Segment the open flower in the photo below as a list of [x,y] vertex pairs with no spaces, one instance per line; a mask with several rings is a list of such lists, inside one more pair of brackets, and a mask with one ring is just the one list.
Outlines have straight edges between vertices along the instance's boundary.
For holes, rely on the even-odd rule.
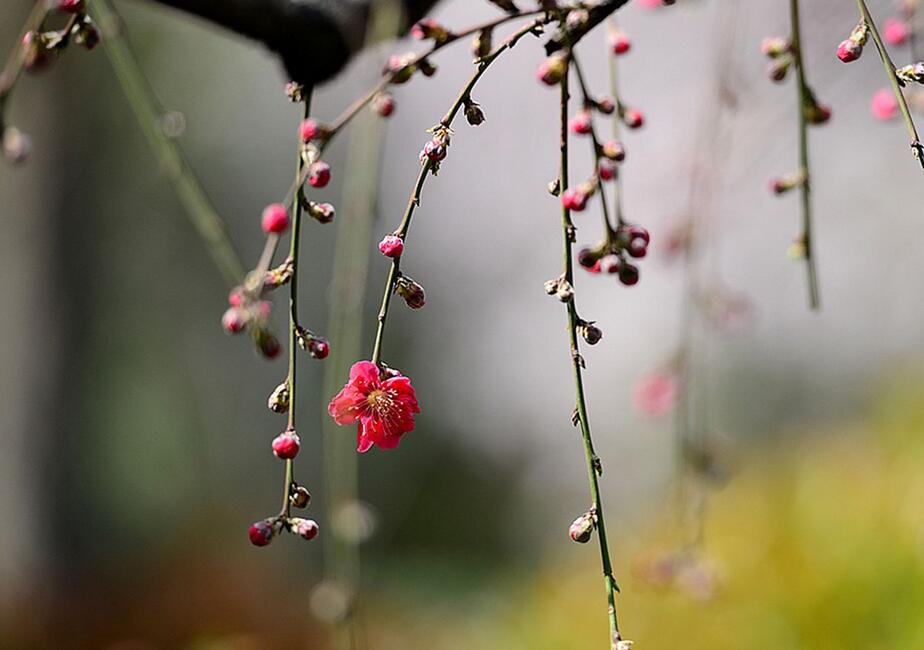
[[413,414],[421,413],[414,389],[408,377],[398,374],[383,380],[377,366],[369,361],[359,361],[352,366],[348,383],[329,403],[328,412],[340,426],[358,422],[357,451],[363,453],[369,450],[374,444],[384,449],[396,448],[403,434],[412,430],[415,424]]

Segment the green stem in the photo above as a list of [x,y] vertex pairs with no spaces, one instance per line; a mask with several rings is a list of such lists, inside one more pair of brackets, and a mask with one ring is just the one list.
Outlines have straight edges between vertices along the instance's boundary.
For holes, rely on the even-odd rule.
[[818,309],[820,304],[812,228],[811,178],[809,168],[808,139],[808,128],[805,107],[812,102],[810,90],[806,82],[802,52],[801,35],[798,0],[790,0],[791,40],[797,79],[797,107],[799,138],[799,163],[803,181],[800,185],[802,220],[802,231],[801,240],[804,247],[808,286],[809,305],[811,309]]
[[[622,226],[625,224],[622,204],[622,170],[620,166],[613,181],[614,195],[613,202],[617,225],[617,227]],[[609,62],[611,93],[616,108],[617,116],[620,110],[621,104],[618,91],[618,73],[617,56],[610,54],[608,57]],[[619,141],[621,136],[620,119],[617,117],[611,120],[612,124],[612,132],[614,140]]]
[[109,0],[92,0],[88,3],[90,12],[103,34],[103,44],[115,73],[142,129],[161,166],[174,186],[190,220],[202,239],[227,283],[232,287],[240,282],[244,273],[244,267],[227,233],[225,225],[176,142],[165,134],[160,125],[164,112],[127,41],[124,24]]
[[924,169],[924,154],[912,116],[906,100],[902,91],[902,84],[896,74],[896,69],[867,6],[865,0],[857,0],[857,5],[860,12],[869,29],[886,72],[890,84],[897,101],[911,141],[910,145],[914,154]]
[[[505,51],[512,47],[520,38],[546,22],[547,18],[538,18],[515,32],[505,41],[479,62],[476,69],[440,122],[441,127],[449,129],[462,106],[479,80],[494,61]],[[378,316],[378,321],[371,362],[377,365],[381,364],[382,347],[384,339],[384,331],[390,306],[396,283],[400,275],[400,256],[393,259],[388,275]],[[432,168],[432,163],[428,159],[422,165],[399,226],[395,232],[402,240],[406,239],[414,211],[419,204],[422,190]]]
[[[619,589],[614,577],[607,542],[602,500],[598,478],[599,459],[594,450],[585,399],[582,370],[582,359],[580,355],[577,328],[580,321],[573,298],[567,304],[569,335],[577,404],[576,408],[584,447],[588,479],[593,504],[608,606],[611,646],[615,650],[617,642],[620,638],[615,603],[615,595]],[[569,97],[568,74],[561,80],[560,121],[560,189],[563,193],[568,187],[568,101]],[[562,214],[564,278],[573,285],[573,226],[569,209],[562,207]]]

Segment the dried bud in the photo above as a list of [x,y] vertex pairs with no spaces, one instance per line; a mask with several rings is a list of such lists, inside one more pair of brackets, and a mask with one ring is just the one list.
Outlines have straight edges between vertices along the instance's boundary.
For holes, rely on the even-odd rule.
[[404,243],[402,238],[395,234],[391,234],[385,236],[379,243],[378,248],[383,255],[390,258],[395,258],[400,257],[404,249]]
[[29,157],[32,150],[32,142],[30,137],[15,127],[7,127],[3,132],[2,144],[3,154],[6,160],[13,164],[23,164]]
[[587,543],[591,538],[596,524],[594,515],[590,512],[586,512],[573,521],[569,528],[569,535],[574,542],[581,543]]
[[602,155],[611,160],[617,162],[621,162],[625,160],[626,152],[624,145],[621,142],[613,140],[606,143],[602,146],[601,151]]
[[924,63],[921,62],[905,66],[896,70],[896,75],[901,81],[910,82],[924,83]]
[[289,224],[288,213],[285,205],[278,203],[269,205],[265,208],[262,214],[261,226],[264,232],[278,234],[283,232],[287,229]]
[[305,207],[309,215],[320,223],[329,223],[333,221],[335,217],[335,209],[333,205],[329,203],[319,203],[312,201],[308,201]]
[[425,304],[425,291],[421,285],[407,276],[402,275],[397,281],[395,287],[395,292],[403,298],[408,306],[413,309],[417,309],[422,308]]
[[305,99],[305,89],[304,85],[295,81],[290,81],[285,86],[284,92],[290,101],[297,103],[303,102]]
[[292,506],[302,509],[306,507],[310,502],[311,496],[308,490],[304,487],[293,483],[290,488],[289,500]]
[[562,278],[557,278],[555,279],[549,280],[544,283],[544,291],[549,295],[555,295],[557,292]]
[[485,115],[480,105],[469,98],[467,98],[464,103],[464,112],[466,119],[470,125],[475,126],[482,124],[485,120]]
[[381,117],[389,117],[394,112],[395,106],[395,101],[392,95],[386,92],[378,92],[372,100],[371,105],[372,110]]
[[268,407],[272,412],[279,413],[287,413],[290,403],[290,394],[288,381],[284,381],[277,386],[270,395],[268,399]]
[[493,38],[493,33],[491,29],[484,29],[477,33],[472,43],[472,53],[478,60],[489,55],[493,46],[492,42]]
[[253,523],[249,528],[248,533],[251,543],[257,546],[265,546],[271,542],[276,532],[272,520],[264,520]]
[[294,517],[289,519],[290,530],[295,534],[309,541],[315,538],[319,531],[319,525],[313,520]]
[[411,31],[412,37],[418,40],[422,40],[433,39],[438,45],[447,42],[452,38],[452,34],[444,27],[432,19],[426,18],[419,21],[412,26]]
[[85,16],[76,29],[74,37],[75,42],[83,47],[88,51],[92,51],[101,42],[101,36],[100,32],[93,23],[89,16]]
[[329,165],[325,161],[318,160],[309,167],[308,181],[311,186],[317,188],[322,188],[327,186],[331,177],[331,170]]
[[574,296],[574,290],[571,284],[565,279],[563,278],[559,280],[555,293],[555,296],[562,302],[570,302]]
[[593,121],[590,111],[585,109],[577,113],[571,120],[568,126],[573,134],[584,135],[591,133],[593,130]]
[[560,195],[560,185],[561,187],[560,179],[556,179],[550,182],[549,182],[547,186],[547,190],[551,195],[556,197]]
[[417,63],[417,67],[424,76],[429,77],[434,76],[437,72],[437,67],[427,59],[422,59]]
[[276,437],[272,442],[272,448],[274,455],[281,459],[286,460],[293,459],[298,455],[300,448],[300,441],[298,435],[294,430],[288,429]]
[[578,334],[590,345],[594,345],[602,339],[603,333],[601,329],[596,326],[591,322],[582,322],[577,327]]
[[567,59],[565,55],[561,53],[555,53],[542,62],[537,71],[537,78],[544,83],[548,85],[553,85],[559,83],[563,78],[567,71],[568,67]]
[[285,261],[274,269],[271,269],[266,272],[266,277],[263,278],[263,292],[271,291],[289,283],[295,273],[295,260],[288,256]]

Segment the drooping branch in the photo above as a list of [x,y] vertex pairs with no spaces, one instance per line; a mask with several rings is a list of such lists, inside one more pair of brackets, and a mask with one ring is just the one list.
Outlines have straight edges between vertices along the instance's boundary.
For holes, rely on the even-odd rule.
[[[198,16],[239,34],[258,41],[280,56],[289,76],[294,80],[309,85],[329,79],[341,70],[352,56],[368,44],[363,42],[372,7],[377,0],[150,0]],[[422,17],[435,6],[439,0],[400,0],[404,15],[405,28]]]

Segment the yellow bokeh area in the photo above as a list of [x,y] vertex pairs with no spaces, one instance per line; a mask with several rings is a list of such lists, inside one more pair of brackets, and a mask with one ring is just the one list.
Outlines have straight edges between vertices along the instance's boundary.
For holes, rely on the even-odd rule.
[[[921,384],[903,382],[887,395],[866,423],[828,430],[795,432],[740,459],[740,468],[727,485],[709,498],[703,545],[671,576],[669,560],[679,552],[669,544],[679,534],[668,512],[657,525],[642,532],[630,553],[613,542],[623,593],[618,602],[623,636],[635,640],[635,648],[698,650],[732,649],[881,650],[924,648],[924,403],[919,400]],[[491,648],[542,650],[603,647],[606,635],[603,590],[591,553],[578,554],[582,561],[556,559],[527,583],[511,580],[484,601],[465,605],[437,603],[422,612],[418,603],[410,616],[394,599],[377,613],[373,627],[382,630],[382,647]],[[664,569],[659,575],[638,569],[659,562]]]

